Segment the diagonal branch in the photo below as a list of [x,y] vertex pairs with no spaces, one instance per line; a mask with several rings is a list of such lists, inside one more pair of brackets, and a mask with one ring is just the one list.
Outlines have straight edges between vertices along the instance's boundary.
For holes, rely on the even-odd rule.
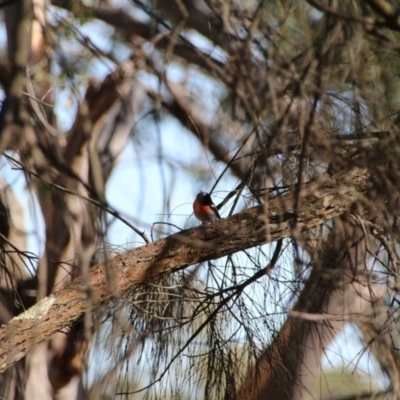
[[[263,206],[252,208],[226,219],[194,229],[189,229],[141,247],[133,249],[117,256],[107,264],[99,264],[90,270],[90,289],[79,278],[63,289],[46,298],[24,313],[15,318],[0,330],[0,372],[5,370],[26,354],[29,349],[80,318],[86,312],[91,312],[99,304],[105,304],[131,290],[142,283],[179,270],[193,264],[229,255],[245,249],[271,242],[292,235],[294,223],[297,232],[304,232],[346,212],[369,186],[369,175],[365,170],[355,169],[345,174],[337,175],[326,186],[317,188],[314,182],[304,186],[305,193],[300,202],[297,215],[293,213],[294,202],[292,193],[269,201],[267,217]],[[109,278],[111,270],[113,280],[111,292]],[[281,204],[286,204],[285,210]]]

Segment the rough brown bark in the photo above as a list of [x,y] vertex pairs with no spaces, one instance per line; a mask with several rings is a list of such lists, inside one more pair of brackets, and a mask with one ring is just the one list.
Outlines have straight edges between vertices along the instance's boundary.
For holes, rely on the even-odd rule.
[[[303,196],[296,216],[293,212],[294,201],[291,194],[284,197],[275,199],[269,202],[267,215],[263,206],[246,210],[241,213],[209,225],[184,231],[117,256],[107,264],[99,264],[90,270],[90,288],[78,279],[52,296],[48,297],[31,309],[17,317],[0,330],[0,372],[6,369],[26,354],[32,346],[41,342],[78,319],[85,312],[89,312],[99,304],[105,304],[112,299],[125,293],[144,281],[172,273],[189,265],[228,255],[239,251],[286,237],[315,227],[336,216],[343,214],[369,185],[368,174],[362,170],[357,169],[345,175],[338,176],[324,187],[313,191],[313,195]],[[314,184],[310,183],[305,189],[312,190]],[[111,284],[107,278],[111,275]]]

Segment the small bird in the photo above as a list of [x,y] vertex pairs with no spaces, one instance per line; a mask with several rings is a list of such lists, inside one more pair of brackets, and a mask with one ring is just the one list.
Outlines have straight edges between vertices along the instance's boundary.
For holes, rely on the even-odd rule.
[[195,215],[197,219],[204,223],[213,221],[217,219],[221,219],[217,209],[212,200],[210,194],[202,191],[198,193],[193,204],[193,210]]

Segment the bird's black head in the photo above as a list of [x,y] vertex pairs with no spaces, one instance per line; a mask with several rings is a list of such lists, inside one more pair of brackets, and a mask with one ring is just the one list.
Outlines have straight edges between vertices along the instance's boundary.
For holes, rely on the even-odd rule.
[[206,192],[200,191],[197,196],[197,200],[203,205],[212,205],[213,203],[210,194]]

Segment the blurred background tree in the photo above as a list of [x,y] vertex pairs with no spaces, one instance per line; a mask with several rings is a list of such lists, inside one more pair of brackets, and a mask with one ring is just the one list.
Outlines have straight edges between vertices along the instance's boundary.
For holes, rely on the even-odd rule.
[[[250,399],[357,398],[359,391],[326,390],[320,364],[329,346],[350,322],[357,327],[364,349],[377,364],[362,386],[362,398],[400,398],[398,305],[399,275],[398,221],[400,169],[399,122],[399,60],[400,2],[379,0],[238,1],[228,0],[115,1],[5,0],[0,2],[3,17],[2,34],[0,141],[4,178],[0,186],[0,296],[0,320],[11,325],[13,317],[80,278],[87,295],[87,311],[46,340],[37,339],[38,344],[0,375],[0,397],[6,399],[128,399],[147,398]],[[199,188],[210,191],[224,218],[255,207],[254,232],[262,228],[262,240],[250,242],[251,232],[243,235],[243,243],[235,249],[219,253],[229,221],[215,224],[213,241],[198,240],[187,245],[214,253],[189,266],[172,261],[179,271],[150,277],[123,294],[115,291],[111,257],[194,225],[190,206]],[[100,261],[107,267],[109,301],[98,304],[91,270]],[[237,217],[230,228],[240,233],[248,217]],[[377,373],[384,377],[381,392],[375,396]],[[2,344],[12,354],[12,338]],[[23,198],[30,199],[30,208],[20,204]],[[16,179],[22,179],[24,188],[17,189]]]

